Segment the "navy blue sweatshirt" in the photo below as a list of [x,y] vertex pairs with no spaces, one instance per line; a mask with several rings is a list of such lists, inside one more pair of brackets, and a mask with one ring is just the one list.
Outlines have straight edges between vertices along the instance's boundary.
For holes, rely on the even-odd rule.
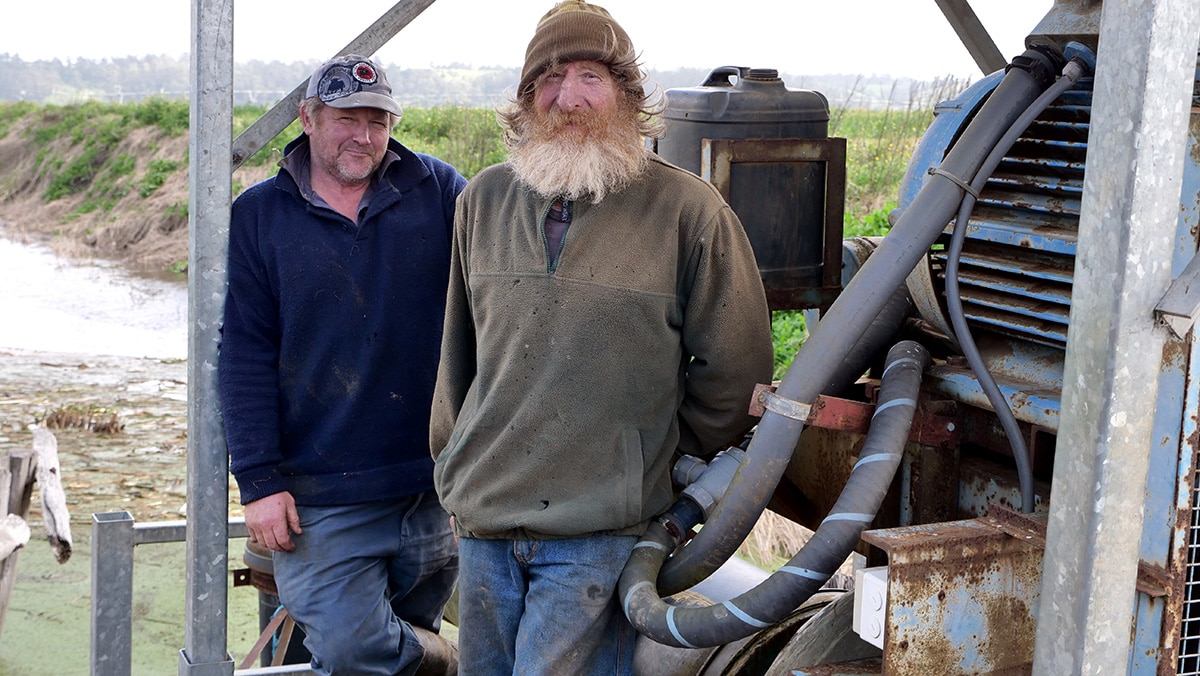
[[433,157],[414,153],[391,139],[388,156],[356,224],[326,205],[305,200],[295,173],[306,173],[308,141],[303,135],[288,145],[283,170],[249,189],[233,203],[228,266],[229,283],[218,366],[219,388],[231,466],[244,504],[286,489],[302,505],[337,505],[395,498],[432,489],[432,463],[428,443],[428,427],[442,331],[455,200],[466,182],[453,167]]

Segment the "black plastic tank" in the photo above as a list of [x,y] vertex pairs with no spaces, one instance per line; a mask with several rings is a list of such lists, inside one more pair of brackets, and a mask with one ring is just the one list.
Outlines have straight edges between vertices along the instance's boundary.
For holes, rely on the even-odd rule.
[[[829,106],[826,98],[819,92],[788,88],[774,69],[727,66],[714,69],[700,86],[670,89],[666,92],[665,133],[656,146],[661,158],[701,176],[702,139],[828,139]],[[768,290],[820,286],[823,255],[826,183],[826,168],[822,163],[807,161],[764,161],[731,164],[728,201],[746,229],[765,285]]]

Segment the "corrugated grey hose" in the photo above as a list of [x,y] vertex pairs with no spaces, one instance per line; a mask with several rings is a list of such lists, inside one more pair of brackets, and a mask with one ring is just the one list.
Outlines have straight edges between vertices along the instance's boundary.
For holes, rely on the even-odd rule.
[[[1062,56],[1029,48],[1018,58],[948,152],[937,173],[929,178],[886,236],[822,318],[794,358],[775,394],[784,399],[805,404],[813,402],[837,371],[857,337],[861,337],[957,212],[967,186],[1001,137],[1040,94],[1049,87],[1062,67]],[[670,567],[681,569],[671,586],[659,582],[661,594],[671,595],[708,577],[747,536],[773,494],[790,461],[804,425],[801,421],[767,410],[758,425],[744,461],[724,497],[694,539],[670,560]]]
[[655,520],[634,550],[619,581],[619,594],[627,617],[641,633],[662,644],[687,648],[716,646],[740,639],[778,622],[820,588],[834,574],[859,541],[860,536],[873,519],[893,479],[910,432],[923,372],[930,360],[927,350],[915,341],[900,341],[889,351],[881,379],[880,394],[860,457],[835,505],[809,541],[791,560],[759,585],[734,599],[702,608],[676,607],[661,599],[654,583],[661,565],[678,543],[672,525]]

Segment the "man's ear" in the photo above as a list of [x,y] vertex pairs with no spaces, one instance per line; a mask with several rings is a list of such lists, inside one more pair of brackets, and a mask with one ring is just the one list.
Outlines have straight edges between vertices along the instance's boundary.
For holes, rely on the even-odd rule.
[[300,106],[298,111],[303,130],[306,134],[310,134],[315,121],[310,117],[308,109],[306,106]]

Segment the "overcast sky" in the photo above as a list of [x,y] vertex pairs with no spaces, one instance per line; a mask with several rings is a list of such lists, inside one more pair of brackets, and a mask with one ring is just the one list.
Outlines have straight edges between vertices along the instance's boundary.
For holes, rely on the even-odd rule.
[[[904,76],[926,79],[949,75],[979,79],[980,73],[933,0],[598,0],[630,34],[647,67],[664,70],[685,67],[710,68],[727,64],[771,68],[789,73],[815,75],[835,73]],[[0,51],[29,60],[187,54],[190,44],[191,0],[6,0],[0,24]],[[411,69],[458,63],[475,66],[517,66],[522,62],[525,47],[538,19],[553,5],[553,0],[438,0],[378,52],[380,60]],[[397,0],[356,0],[352,2],[305,0],[234,0],[234,60],[318,60],[336,53],[394,4]],[[1020,54],[1025,36],[1052,5],[1052,0],[971,0],[972,6],[1006,58]]]

